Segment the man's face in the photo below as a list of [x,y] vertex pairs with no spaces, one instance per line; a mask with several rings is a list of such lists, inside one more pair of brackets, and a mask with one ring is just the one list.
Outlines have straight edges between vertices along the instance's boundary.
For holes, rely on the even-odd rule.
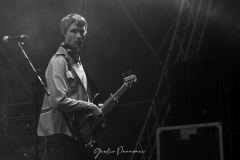
[[85,37],[87,30],[86,32],[86,28],[85,26],[81,27],[77,26],[74,22],[73,25],[72,23],[66,32],[65,35],[63,35],[65,38],[65,44],[67,44],[71,49],[75,49],[80,48],[83,44],[84,39],[85,41]]

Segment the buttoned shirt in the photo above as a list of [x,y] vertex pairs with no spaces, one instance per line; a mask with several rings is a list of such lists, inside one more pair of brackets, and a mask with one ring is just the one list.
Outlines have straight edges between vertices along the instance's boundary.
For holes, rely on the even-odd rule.
[[62,112],[65,112],[71,121],[74,111],[84,111],[87,107],[87,102],[89,102],[90,96],[88,90],[87,79],[83,68],[80,62],[69,55],[73,53],[62,43],[55,55],[51,59],[46,70],[45,77],[46,77],[47,87],[50,93],[50,96],[45,95],[39,120],[38,128],[37,132],[39,136],[46,136],[54,134],[64,134],[69,136],[73,136],[72,135],[63,117]]

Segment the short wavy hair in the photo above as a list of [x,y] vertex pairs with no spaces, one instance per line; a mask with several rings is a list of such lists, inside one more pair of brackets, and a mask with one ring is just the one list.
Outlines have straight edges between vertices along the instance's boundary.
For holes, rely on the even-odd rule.
[[77,26],[81,27],[85,26],[87,30],[87,22],[84,17],[80,16],[82,15],[74,14],[69,14],[61,20],[60,27],[61,36],[61,40],[64,41],[64,39],[65,39],[63,35],[64,35],[70,26],[71,24],[76,23]]

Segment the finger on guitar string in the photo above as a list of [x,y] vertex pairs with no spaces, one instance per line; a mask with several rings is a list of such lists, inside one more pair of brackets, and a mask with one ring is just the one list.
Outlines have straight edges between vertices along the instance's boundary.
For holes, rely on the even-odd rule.
[[87,104],[89,109],[92,110],[93,114],[96,116],[102,113],[102,111],[99,107],[92,103],[89,103]]
[[102,108],[103,106],[102,102],[101,104],[100,102],[98,105],[99,108]]

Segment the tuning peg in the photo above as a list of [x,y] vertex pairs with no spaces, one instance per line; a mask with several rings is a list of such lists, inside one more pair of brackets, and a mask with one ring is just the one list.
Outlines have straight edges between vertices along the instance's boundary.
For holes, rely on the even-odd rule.
[[132,70],[130,70],[126,73],[128,73],[128,76],[132,75]]
[[124,78],[129,76],[132,75],[132,70],[130,70],[125,72],[124,71],[123,76]]

